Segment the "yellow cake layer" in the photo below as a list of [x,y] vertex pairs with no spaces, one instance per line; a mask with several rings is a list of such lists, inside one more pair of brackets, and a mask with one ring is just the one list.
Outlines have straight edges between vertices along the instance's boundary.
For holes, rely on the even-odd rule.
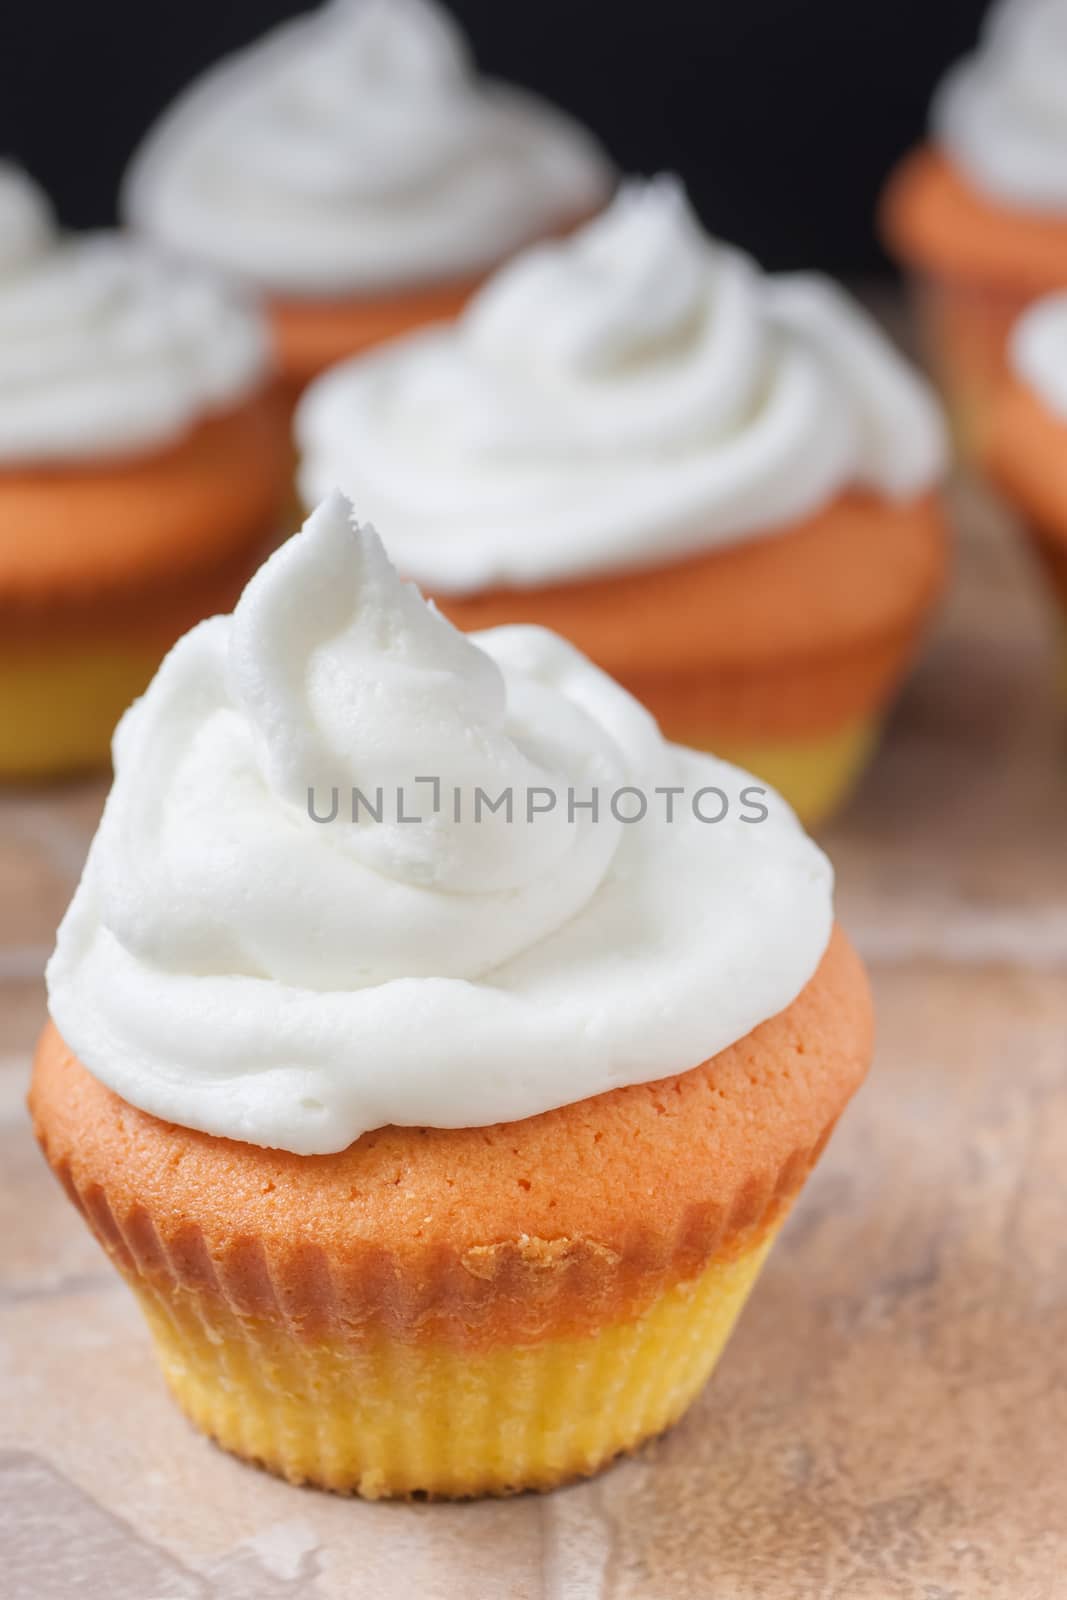
[[162,647],[94,643],[66,650],[0,652],[0,779],[37,779],[104,765],[109,761],[111,735],[124,709],[145,689],[161,659]]
[[695,740],[679,739],[695,748],[704,749],[756,775],[785,798],[808,828],[823,822],[844,802],[872,755],[879,736],[880,722],[873,716],[834,732],[805,738],[740,740],[730,737],[719,739],[705,737]]
[[217,1296],[134,1281],[167,1382],[179,1404],[195,1424],[227,1449],[294,1481],[375,1498],[419,1493],[454,1498],[546,1488],[596,1469],[675,1422],[707,1380],[770,1248],[775,1229],[768,1229],[744,1253],[712,1263],[699,1278],[666,1291],[639,1319],[610,1325],[594,1336],[551,1339],[531,1345],[467,1349],[442,1343],[404,1343],[380,1334],[350,1342],[307,1343],[281,1324],[238,1316]]

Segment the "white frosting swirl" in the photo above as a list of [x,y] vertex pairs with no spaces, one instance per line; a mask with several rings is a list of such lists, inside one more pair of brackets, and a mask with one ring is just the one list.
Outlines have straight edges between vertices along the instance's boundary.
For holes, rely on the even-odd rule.
[[1067,421],[1067,292],[1059,292],[1038,301],[1024,313],[1013,330],[1009,348],[1009,358],[1016,377],[1034,392],[1047,408],[1062,420]]
[[[52,1015],[66,1040],[96,1075],[136,1105],[192,1128],[304,1153],[335,1151],[380,1124],[467,1126],[519,1119],[614,1087],[689,1069],[788,1005],[815,971],[831,932],[832,869],[783,803],[768,796],[766,820],[746,823],[736,803],[748,777],[719,761],[666,744],[641,706],[557,636],[529,627],[462,636],[395,576],[373,531],[356,529],[348,503],[334,495],[255,576],[234,613],[199,625],[178,644],[118,729],[115,784],[47,973]],[[695,791],[714,784],[733,799],[726,821],[699,822],[691,804]],[[608,807],[622,785],[640,786],[650,802],[645,820],[625,825]],[[383,808],[381,822],[349,820],[349,787]],[[345,795],[338,819],[315,822],[306,801],[309,784],[324,815],[331,786]],[[478,787],[495,802],[510,788],[515,808],[472,817]],[[579,804],[595,790],[603,797],[598,820]],[[402,823],[391,794],[404,791]],[[617,810],[636,813],[632,793]]]
[[1000,202],[1022,208],[1057,213],[1067,209],[1067,0],[1003,0],[990,12],[978,50],[953,67],[935,94],[931,116],[934,137],[978,188]]
[[127,174],[124,204],[129,219],[175,248],[242,273],[275,291],[311,294],[371,292],[479,273],[542,232],[573,220],[602,204],[611,182],[607,162],[591,137],[565,114],[517,88],[476,78],[465,44],[450,16],[428,0],[334,0],[318,12],[277,28],[251,49],[222,61],[183,94],[150,132]]
[[266,332],[260,316],[210,276],[163,261],[148,248],[114,232],[65,237],[53,230],[45,200],[21,173],[0,169],[0,463],[60,461],[136,451],[169,443],[207,413],[233,405],[267,377],[269,359]]
[[569,240],[533,248],[496,273],[455,325],[433,327],[336,367],[313,384],[298,408],[295,431],[303,457],[299,483],[309,505],[338,483],[387,534],[391,555],[409,575],[441,592],[473,591],[497,584],[532,585],[679,556],[775,530],[817,509],[850,485],[905,498],[931,487],[943,469],[946,445],[934,398],[862,312],[827,280],[806,276],[765,279],[749,259],[706,238],[675,181],[627,184],[609,210]]

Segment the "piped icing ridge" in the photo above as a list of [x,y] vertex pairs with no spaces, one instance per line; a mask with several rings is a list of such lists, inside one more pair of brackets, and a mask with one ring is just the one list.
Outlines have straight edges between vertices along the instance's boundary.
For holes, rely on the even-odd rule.
[[545,230],[570,223],[602,204],[610,188],[610,166],[590,135],[564,113],[523,90],[477,76],[465,41],[448,13],[428,0],[333,0],[315,13],[285,24],[245,51],[225,59],[187,89],[149,133],[126,178],[124,206],[130,221],[178,249],[234,270],[277,292],[315,295],[371,293],[480,273]]
[[311,386],[296,414],[302,493],[310,505],[338,483],[385,532],[391,554],[406,573],[441,593],[473,592],[496,585],[533,586],[669,559],[769,533],[818,510],[843,489],[859,487],[903,500],[934,487],[945,466],[945,439],[940,414],[930,392],[862,311],[829,281],[814,275],[764,277],[750,259],[706,237],[676,180],[627,183],[609,210],[567,240],[535,246],[493,275],[457,323],[424,330],[335,368]]
[[949,71],[934,97],[930,122],[935,140],[981,191],[1002,203],[1024,209],[1062,213],[1067,207],[1067,5],[1063,0],[1000,0],[989,13],[978,48]]
[[269,376],[266,330],[259,315],[230,289],[206,274],[167,262],[148,247],[114,231],[70,236],[57,232],[46,199],[19,169],[0,163],[0,466],[122,454],[167,444],[208,413],[236,404]]
[[[115,785],[48,970],[50,1009],[64,1039],[95,1075],[138,1107],[192,1128],[307,1154],[343,1149],[364,1131],[391,1123],[453,1127],[513,1121],[619,1086],[688,1070],[789,1005],[815,972],[832,931],[832,869],[783,803],[769,794],[758,823],[736,803],[751,779],[720,761],[667,744],[639,704],[561,639],[538,628],[512,627],[464,637],[398,579],[372,530],[357,528],[346,501],[333,495],[255,576],[234,613],[199,625],[176,646],[115,737]],[[731,801],[723,821],[702,820],[692,796],[720,789]],[[347,812],[351,790],[384,809],[382,820]],[[473,812],[476,790],[495,802],[510,791],[514,808]],[[339,814],[327,819],[333,790],[343,797]]]

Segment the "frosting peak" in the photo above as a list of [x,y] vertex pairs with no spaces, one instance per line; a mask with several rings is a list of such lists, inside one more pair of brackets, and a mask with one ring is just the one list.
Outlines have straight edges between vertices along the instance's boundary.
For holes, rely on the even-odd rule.
[[[476,822],[433,808],[433,786],[495,796],[501,788],[553,790],[623,779],[619,752],[591,720],[565,702],[555,703],[552,730],[525,686],[509,700],[498,664],[424,602],[414,586],[400,584],[373,529],[353,529],[344,498],[335,493],[310,518],[305,530],[251,581],[233,617],[228,656],[229,687],[251,733],[259,769],[274,796],[300,810],[310,787],[354,786],[369,796],[381,787],[393,798],[399,786],[411,788],[403,809],[410,819],[340,831],[341,847],[357,861],[400,881],[464,893],[517,892],[530,885],[551,927],[596,884],[613,840],[610,826],[591,842],[587,822],[570,828],[562,807],[532,823],[485,811]],[[508,954],[508,936],[495,916],[476,952],[463,951],[459,937],[443,955],[477,971]],[[380,927],[362,963],[366,972],[384,957]]]
[[1067,4],[1064,0],[1002,0],[990,10],[978,49],[950,70],[935,96],[931,116],[934,135],[979,188],[1005,204],[1061,213],[1067,206]]
[[54,235],[54,223],[51,210],[44,194],[23,171],[9,162],[0,160],[0,275],[13,271],[40,255],[50,244]]
[[569,245],[534,247],[497,275],[476,298],[465,320],[471,344],[502,360],[513,359],[592,374],[605,373],[638,359],[663,342],[684,337],[702,310],[706,284],[703,262],[705,245],[680,183],[668,175],[647,183],[624,183],[611,207],[574,237]]
[[317,12],[285,24],[249,49],[221,62],[183,93],[150,133],[127,174],[125,204],[131,220],[177,249],[233,269],[281,293],[360,293],[478,273],[547,229],[570,222],[601,204],[609,186],[608,165],[591,138],[564,114],[523,91],[477,77],[465,41],[449,14],[429,0],[333,0]]
[[338,21],[344,20],[346,26],[323,34],[317,45],[324,67],[336,69],[322,84],[327,96],[332,91],[340,97],[339,112],[351,104],[352,88],[361,83],[377,95],[392,84],[404,89],[442,90],[446,92],[473,72],[474,66],[468,46],[457,24],[447,11],[424,0],[334,0]]
[[405,570],[440,592],[543,583],[678,556],[774,530],[815,510],[849,486],[905,498],[933,487],[945,464],[944,433],[933,397],[863,313],[827,280],[812,276],[765,278],[750,259],[706,237],[676,180],[626,183],[608,211],[565,240],[534,246],[495,273],[455,325],[434,327],[341,365],[314,382],[299,407],[295,426],[303,457],[301,487],[310,505],[337,482],[387,531],[390,550]]
[[204,275],[166,263],[144,246],[113,232],[66,237],[56,230],[45,198],[18,169],[0,168],[0,462],[68,460],[166,445],[209,411],[234,404],[265,378],[269,366],[266,335],[259,316],[224,287]]
[[[138,1106],[191,1127],[305,1153],[341,1149],[365,1130],[391,1122],[455,1127],[518,1119],[617,1086],[690,1068],[789,1004],[817,968],[832,923],[830,867],[785,806],[771,796],[758,826],[737,809],[746,774],[664,742],[648,713],[565,642],[537,628],[509,628],[463,637],[397,578],[372,530],[358,528],[344,499],[332,496],[256,575],[233,614],[200,624],[177,645],[115,736],[115,783],[47,974],[52,1014],[68,1043],[96,1075]],[[733,804],[721,822],[699,816],[691,797],[718,786]],[[627,822],[639,794],[652,804],[639,822]]]

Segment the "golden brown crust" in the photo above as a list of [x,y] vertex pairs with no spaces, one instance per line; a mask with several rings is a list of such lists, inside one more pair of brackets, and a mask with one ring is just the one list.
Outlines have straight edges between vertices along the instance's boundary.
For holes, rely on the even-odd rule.
[[983,196],[944,154],[927,145],[911,153],[898,167],[886,190],[881,209],[883,233],[892,252],[908,265],[940,276],[993,282],[1039,294],[1067,284],[1067,217],[1009,208]]
[[113,615],[127,615],[162,585],[169,592],[231,568],[271,530],[287,500],[292,464],[285,407],[276,388],[270,385],[234,410],[203,422],[170,448],[121,460],[0,470],[0,596],[5,636],[55,627],[62,633],[113,606]]
[[121,1268],[203,1293],[220,1293],[241,1314],[283,1318],[304,1336],[341,1336],[380,1326],[405,1339],[444,1338],[478,1342],[566,1335],[636,1313],[669,1283],[696,1275],[714,1257],[748,1245],[798,1190],[868,1065],[873,1024],[863,965],[838,929],[814,978],[790,1007],[714,1058],[685,1074],[616,1091],[516,1123],[467,1130],[381,1128],[335,1156],[304,1157],[213,1137],[168,1124],[134,1108],[92,1078],[49,1024],[38,1046],[30,1100],[37,1137],[68,1193]]
[[820,733],[870,714],[883,704],[902,674],[923,623],[946,579],[948,531],[938,496],[929,495],[903,505],[853,491],[789,530],[649,570],[532,590],[500,590],[469,597],[433,596],[444,613],[464,631],[521,621],[540,623],[569,639],[651,708],[669,737],[703,725],[723,735]]

